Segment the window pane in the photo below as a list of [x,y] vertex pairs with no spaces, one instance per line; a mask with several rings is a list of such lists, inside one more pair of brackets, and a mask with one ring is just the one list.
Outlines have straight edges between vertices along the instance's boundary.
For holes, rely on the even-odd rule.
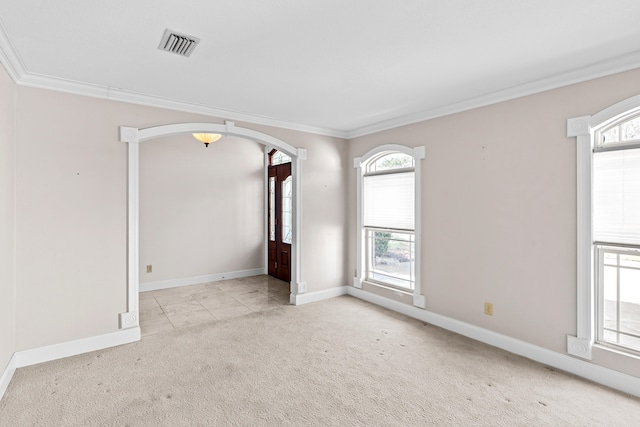
[[617,265],[618,263],[618,258],[617,254],[613,253],[606,252],[605,254],[604,252],[604,264],[607,265]]
[[282,152],[278,151],[275,152],[275,153],[271,155],[271,165],[273,166],[286,163],[290,163],[291,161],[291,157]]
[[633,336],[632,336],[621,334],[620,337],[620,345],[633,349],[640,350],[640,338]]
[[618,123],[600,132],[600,137],[597,146],[606,146],[610,144],[619,144],[638,141],[640,140],[640,116],[636,116],[621,123]]
[[414,238],[413,234],[374,230],[367,230],[367,236],[369,265],[367,279],[402,288],[414,290]]
[[364,226],[371,227],[414,230],[414,172],[405,172],[380,175],[364,176]]
[[[610,248],[599,247],[599,253],[598,260],[603,263],[598,266],[602,271],[602,281],[599,285],[602,311],[598,313],[599,321],[602,328],[598,338],[600,342],[614,344],[634,350],[640,351],[640,266],[640,254],[637,250],[630,248]],[[605,260],[610,260],[612,265],[604,265]],[[617,258],[618,262],[613,263],[613,257]]]
[[604,273],[603,294],[604,302],[603,307],[604,311],[603,316],[604,323],[603,324],[605,328],[612,329],[617,329],[617,267],[604,267]]
[[619,142],[619,127],[617,126],[611,129],[610,129],[602,134],[603,135],[602,144],[604,145],[608,143],[614,143]]
[[396,169],[403,168],[414,168],[414,158],[411,156],[403,153],[396,152],[392,153],[384,154],[371,162],[367,165],[367,172],[373,172]]
[[640,336],[640,270],[621,268],[620,271],[620,331]]
[[269,180],[269,241],[275,241],[275,234],[276,230],[275,219],[275,189],[276,177],[270,177]]
[[640,269],[640,255],[626,254],[621,254],[620,257],[620,265],[624,267],[628,267],[633,268]]
[[620,125],[621,131],[622,141],[627,141],[640,139],[640,116],[630,120]]
[[618,341],[618,335],[616,332],[610,331],[605,331],[604,334],[604,340],[608,342],[616,343],[617,345]]
[[625,150],[595,153],[593,157],[594,176],[593,181],[593,216],[594,236],[596,240],[606,242],[640,244],[640,149],[629,149]]
[[290,175],[282,184],[282,242],[285,243],[291,244],[292,240],[292,178]]

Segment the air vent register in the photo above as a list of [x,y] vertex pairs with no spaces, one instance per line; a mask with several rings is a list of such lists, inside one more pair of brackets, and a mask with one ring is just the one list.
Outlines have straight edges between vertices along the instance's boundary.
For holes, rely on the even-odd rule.
[[197,45],[200,41],[199,38],[183,34],[167,29],[166,29],[158,47],[161,50],[177,54],[185,57],[189,57]]

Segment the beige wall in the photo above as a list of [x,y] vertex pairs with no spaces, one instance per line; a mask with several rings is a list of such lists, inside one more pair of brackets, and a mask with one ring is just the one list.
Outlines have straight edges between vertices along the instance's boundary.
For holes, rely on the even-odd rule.
[[[595,113],[610,105],[640,93],[640,70],[630,72],[571,86],[354,139],[349,142],[349,159],[362,155],[375,146],[390,143],[426,147],[426,158],[423,163],[422,196],[423,253],[421,259],[423,287],[428,310],[558,352],[566,353],[566,336],[576,334],[576,141],[566,137],[566,119]],[[355,169],[349,172],[349,272],[355,270]],[[594,362],[638,376],[640,371],[637,361],[596,350]],[[484,301],[494,303],[493,317],[483,315]]]
[[15,250],[14,244],[15,222],[15,195],[14,191],[15,183],[15,96],[16,86],[1,65],[0,68],[0,375],[2,374],[15,350],[15,279],[14,272]]
[[[118,142],[118,125],[144,127],[183,122],[223,122],[208,117],[18,86],[17,91],[17,304],[16,349],[21,350],[103,334],[118,330],[118,314],[126,309],[126,176],[127,155],[126,144]],[[275,136],[294,146],[307,148],[309,157],[303,169],[303,242],[302,255],[303,279],[307,281],[310,292],[346,284],[341,258],[345,252],[345,190],[343,184],[346,141],[304,133],[238,123]],[[152,155],[158,140],[142,148],[142,157]],[[196,143],[190,148],[203,155],[206,149]],[[258,148],[243,143],[245,154]],[[184,243],[182,239],[178,242],[163,242],[168,245]],[[196,270],[179,274],[197,275]],[[225,266],[222,271],[207,271],[211,273],[228,272]]]
[[[140,147],[140,279],[141,283],[260,268],[264,268],[265,240],[264,229],[264,149],[262,145],[246,139],[226,137],[206,148],[189,134],[143,142]],[[153,273],[146,273],[147,264],[153,265]]]
[[344,260],[346,256],[347,215],[345,179],[349,162],[346,156],[348,144],[342,139],[323,136],[264,126],[237,123],[237,125],[255,129],[307,150],[307,159],[302,162],[302,211],[303,223],[301,233],[303,281],[307,282],[308,293],[346,285],[351,280],[347,274]]
[[[423,180],[423,281],[429,310],[564,354],[567,334],[576,334],[575,215],[575,140],[565,137],[566,118],[594,113],[640,92],[640,69],[359,138],[351,141],[239,122],[237,126],[256,129],[309,152],[302,169],[302,273],[310,293],[351,283],[355,268],[355,175],[352,159],[381,144],[426,145]],[[14,171],[10,162],[0,173],[1,230],[11,238],[14,218],[16,235],[15,308],[12,304],[12,244],[2,240],[2,262],[10,264],[0,277],[0,317],[15,326],[15,351],[104,334],[118,329],[117,315],[126,309],[126,145],[118,141],[118,125],[141,127],[192,121],[223,122],[203,116],[17,86],[3,73],[0,78],[1,157],[3,164],[15,154],[16,217],[12,216]],[[145,143],[141,149],[143,221],[157,209],[153,198],[163,199],[163,166],[174,166],[167,157],[177,157],[184,140],[177,137]],[[153,247],[185,245],[177,233],[158,236],[169,211],[165,219],[142,224],[143,265],[150,262],[161,275],[151,280],[225,272],[238,267],[213,267],[205,272],[202,263],[162,272],[172,255],[146,255]],[[638,361],[596,350],[593,362],[640,377]],[[190,140],[183,162],[197,162],[199,173],[209,173],[205,148]],[[227,155],[254,156],[244,171],[257,170],[259,146],[243,141]],[[14,336],[10,328],[0,330],[0,365],[11,355]],[[183,176],[177,184],[181,169],[177,168],[166,185],[176,185],[171,192],[192,191],[194,183]],[[247,237],[246,267],[261,259],[252,248],[258,240]],[[263,197],[249,181],[240,182],[247,201]],[[483,301],[495,304],[492,318],[482,313]],[[258,228],[258,219],[249,215],[243,220]],[[189,212],[196,225],[203,216]],[[179,201],[194,204],[196,197]],[[210,198],[207,209],[217,206]],[[206,249],[205,239],[197,245]]]

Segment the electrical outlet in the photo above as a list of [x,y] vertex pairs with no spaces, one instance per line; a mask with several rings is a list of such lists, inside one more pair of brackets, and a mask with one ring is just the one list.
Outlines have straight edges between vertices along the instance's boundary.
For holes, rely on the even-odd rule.
[[152,273],[152,265],[147,265],[146,268],[146,273]]
[[299,282],[298,285],[298,293],[303,293],[307,292],[307,286],[306,282]]
[[487,315],[492,316],[493,314],[493,304],[489,302],[485,302],[484,305],[484,313]]

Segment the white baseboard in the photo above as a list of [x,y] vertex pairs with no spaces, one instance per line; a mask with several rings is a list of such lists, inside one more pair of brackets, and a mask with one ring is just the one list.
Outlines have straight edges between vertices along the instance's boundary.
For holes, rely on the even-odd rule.
[[640,397],[640,378],[629,375],[563,354],[559,353],[476,326],[421,309],[352,287],[347,287],[347,294],[422,321],[457,333],[541,363],[579,376],[615,389]]
[[265,268],[256,268],[254,269],[242,270],[233,272],[221,273],[183,278],[173,279],[153,282],[139,283],[139,291],[144,292],[191,285],[237,278],[247,277],[265,274]]
[[16,356],[14,352],[5,369],[0,377],[0,401],[4,395],[15,372],[16,368],[16,362],[15,364]]
[[3,373],[0,379],[0,400],[1,400],[17,368],[28,366],[98,350],[139,341],[141,337],[141,332],[139,327],[135,327],[106,334],[83,339],[20,351],[14,353]]
[[139,327],[133,327],[102,335],[36,348],[17,352],[14,354],[15,360],[15,367],[18,368],[85,353],[134,342],[140,340],[141,334]]
[[[291,296],[291,304],[299,305],[323,300],[347,294],[419,320],[460,334],[544,364],[579,376],[618,390],[640,397],[640,378],[616,371],[559,353],[479,327],[405,304],[349,286],[344,286],[325,290]],[[11,358],[0,379],[0,400],[4,394],[17,368],[36,364],[129,343],[140,340],[140,328],[137,327],[118,331],[103,335],[17,352]]]
[[314,292],[298,294],[297,295],[291,294],[290,299],[290,303],[294,305],[300,305],[319,301],[347,294],[348,292],[348,286],[343,286]]

